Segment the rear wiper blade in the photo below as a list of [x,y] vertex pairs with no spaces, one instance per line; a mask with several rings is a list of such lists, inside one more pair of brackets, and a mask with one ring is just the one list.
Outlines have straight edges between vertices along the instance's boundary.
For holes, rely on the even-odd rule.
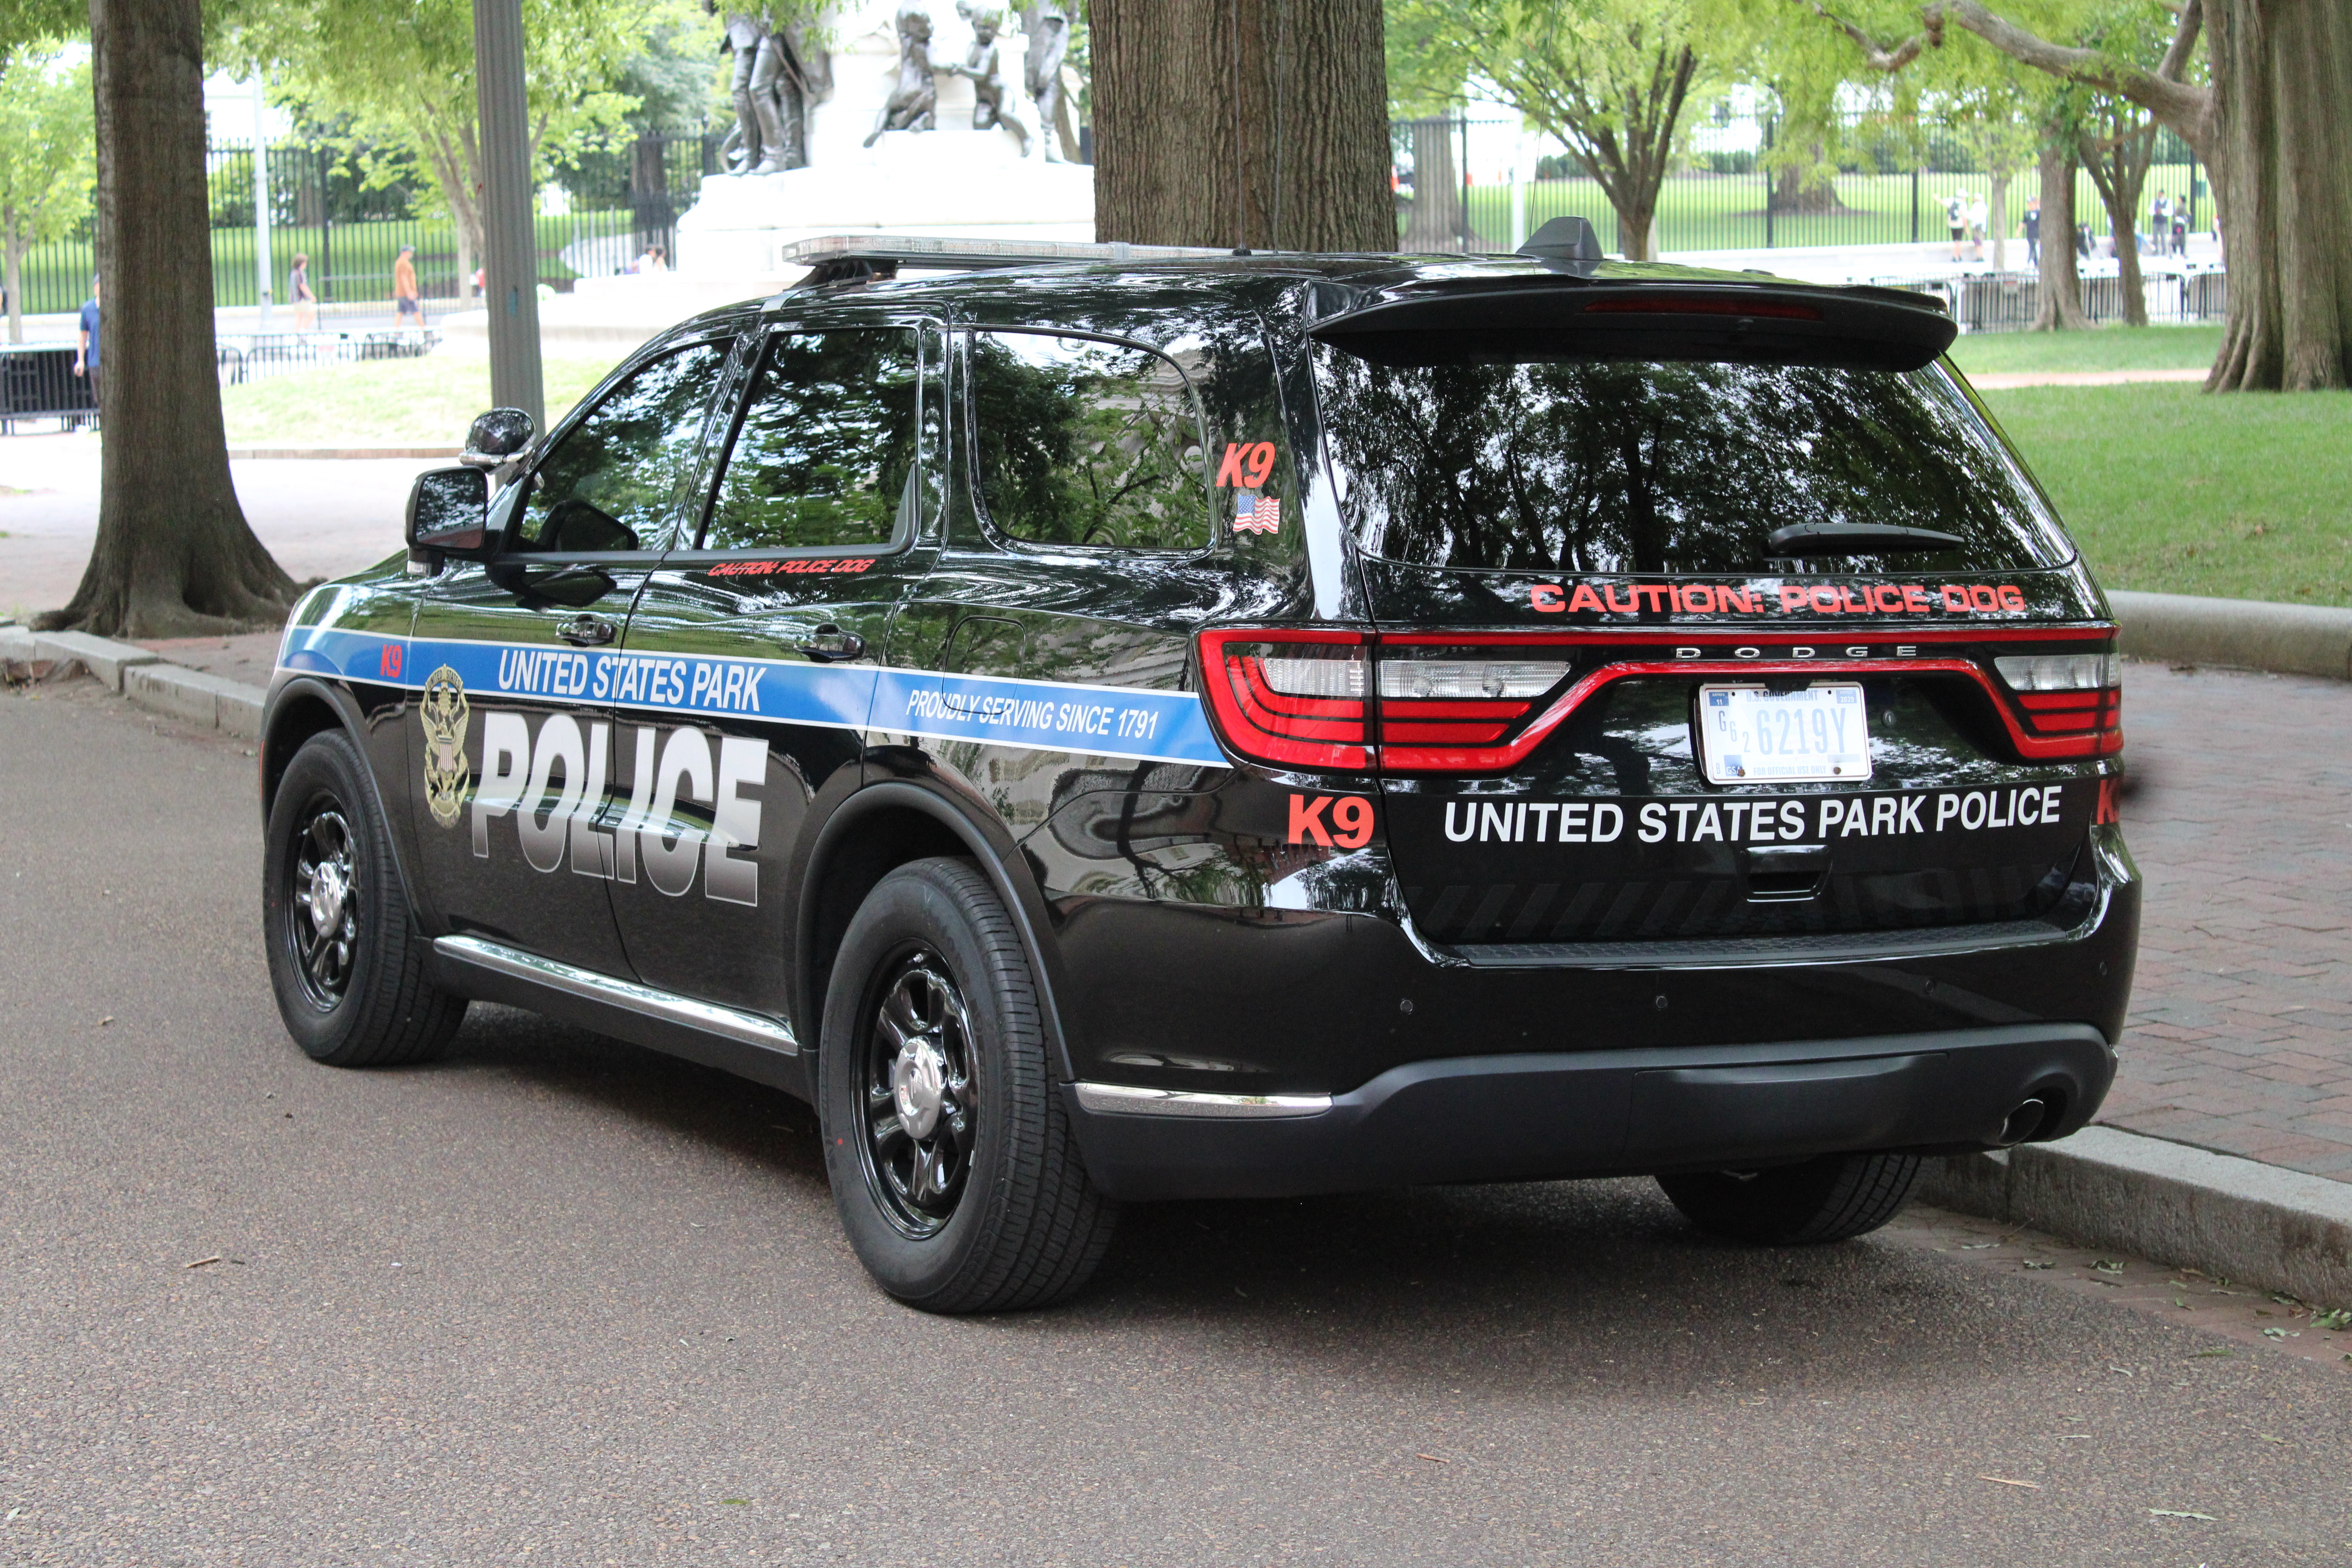
[[1960,537],[1931,530],[1894,525],[1828,524],[1797,524],[1773,531],[1767,538],[1767,554],[1777,559],[1840,555],[1857,555],[1956,550],[1965,547]]

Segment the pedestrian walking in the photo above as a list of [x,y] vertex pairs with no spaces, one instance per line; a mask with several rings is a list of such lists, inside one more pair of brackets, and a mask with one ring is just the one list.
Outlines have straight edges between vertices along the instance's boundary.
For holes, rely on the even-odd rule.
[[79,345],[73,373],[78,377],[85,378],[89,385],[92,405],[100,407],[100,279],[94,274],[91,282],[89,299],[81,306],[79,313]]
[[2150,250],[2160,253],[2168,247],[2172,225],[2173,201],[2168,192],[2159,191],[2153,199],[2153,221],[2150,232]]
[[1981,261],[1989,220],[1989,210],[1985,197],[1980,194],[1971,196],[1969,206],[1969,223],[1974,259]]
[[2040,197],[2028,198],[2023,219],[2023,234],[2027,244],[2029,266],[2038,266],[2041,223]]
[[1961,247],[1965,237],[1968,212],[1966,198],[1962,193],[1954,192],[1946,202],[1948,224],[1951,244],[1951,260],[1958,262],[1962,259]]
[[395,327],[404,328],[410,325],[410,318],[414,317],[414,326],[420,331],[425,326],[418,280],[414,264],[415,246],[403,246],[398,252],[394,268],[394,298],[395,305]]
[[2171,222],[2170,236],[2172,255],[2185,258],[2185,246],[2187,231],[2187,222],[2185,212],[2176,207]]
[[289,279],[293,305],[295,330],[298,333],[315,331],[318,326],[318,299],[308,279],[309,258],[306,253],[296,253]]

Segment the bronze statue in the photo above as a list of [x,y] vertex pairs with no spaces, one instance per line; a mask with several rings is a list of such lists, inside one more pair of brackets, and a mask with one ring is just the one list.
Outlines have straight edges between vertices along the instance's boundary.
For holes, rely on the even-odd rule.
[[[733,56],[732,91],[738,123],[721,154],[735,174],[767,174],[806,165],[806,118],[809,108],[831,96],[830,61],[824,50],[811,45],[803,27],[795,26],[778,30],[757,13],[730,12],[719,50]],[[715,0],[706,0],[706,5],[715,11]]]
[[1038,108],[1045,158],[1048,162],[1065,162],[1060,134],[1066,120],[1060,73],[1068,47],[1069,16],[1062,0],[1031,0],[1023,12],[1027,42],[1024,58],[1024,86]]
[[896,15],[896,30],[901,46],[897,83],[864,144],[870,148],[886,131],[930,131],[936,129],[936,84],[929,50],[932,26],[929,14],[915,5],[901,5]]
[[974,10],[968,0],[958,0],[957,12],[972,29],[973,40],[963,65],[950,63],[939,68],[971,80],[974,91],[972,129],[982,132],[1001,126],[1012,132],[1020,144],[1021,156],[1027,156],[1030,138],[1025,125],[1004,106],[1009,85],[1003,76],[997,35],[1003,26],[1003,14],[992,8]]

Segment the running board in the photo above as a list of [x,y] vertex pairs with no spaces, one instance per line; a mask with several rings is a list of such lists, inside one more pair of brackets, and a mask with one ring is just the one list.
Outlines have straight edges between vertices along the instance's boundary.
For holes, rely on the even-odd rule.
[[433,942],[435,978],[445,989],[471,999],[515,1005],[806,1097],[808,1087],[795,1036],[783,1020],[698,1000],[541,957],[471,936],[446,936]]

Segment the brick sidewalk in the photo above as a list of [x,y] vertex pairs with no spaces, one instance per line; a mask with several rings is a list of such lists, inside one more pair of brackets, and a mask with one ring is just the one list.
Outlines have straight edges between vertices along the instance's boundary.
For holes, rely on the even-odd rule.
[[2137,982],[2117,1082],[2099,1120],[2111,1125],[2338,1179],[2352,1179],[2352,683],[2209,670],[2183,673],[2137,661],[2127,668],[2124,715],[2132,785],[2122,808],[2126,838],[2148,885]]

